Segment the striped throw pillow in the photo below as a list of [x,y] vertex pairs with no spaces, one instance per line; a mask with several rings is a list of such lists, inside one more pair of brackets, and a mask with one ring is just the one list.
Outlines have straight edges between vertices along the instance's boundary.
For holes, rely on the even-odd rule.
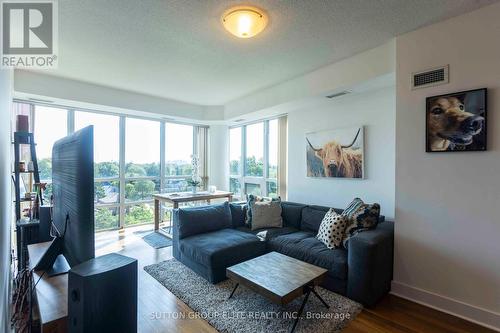
[[342,242],[347,249],[347,242],[349,238],[360,232],[371,229],[375,228],[378,222],[380,215],[380,205],[377,203],[371,204],[367,204],[363,202],[360,198],[355,198],[347,207],[341,214],[346,217],[348,221],[347,224]]

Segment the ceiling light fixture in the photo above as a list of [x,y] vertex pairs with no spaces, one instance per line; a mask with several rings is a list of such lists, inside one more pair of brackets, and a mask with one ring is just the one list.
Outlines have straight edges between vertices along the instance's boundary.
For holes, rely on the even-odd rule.
[[221,19],[223,25],[230,33],[239,38],[250,38],[255,36],[264,30],[268,22],[268,18],[264,11],[255,7],[245,6],[236,6],[238,7],[233,7],[225,11]]

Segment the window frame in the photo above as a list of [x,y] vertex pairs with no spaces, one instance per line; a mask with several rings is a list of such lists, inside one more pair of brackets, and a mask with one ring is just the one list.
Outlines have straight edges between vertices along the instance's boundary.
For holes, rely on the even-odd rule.
[[[166,184],[168,179],[189,179],[191,175],[177,176],[166,176],[166,156],[165,152],[166,142],[165,129],[167,123],[187,125],[193,127],[193,153],[197,154],[198,131],[197,128],[209,128],[209,126],[194,123],[180,122],[158,118],[139,115],[132,115],[120,113],[64,105],[19,99],[13,99],[14,103],[30,104],[30,125],[34,132],[36,117],[35,106],[41,106],[57,108],[66,110],[67,116],[67,136],[75,132],[75,112],[85,112],[89,113],[110,115],[119,117],[119,175],[115,177],[99,178],[94,178],[94,182],[118,181],[120,185],[119,192],[119,199],[117,203],[101,204],[94,203],[95,208],[115,208],[119,209],[119,222],[117,228],[96,229],[95,232],[120,229],[128,227],[125,223],[125,212],[127,207],[143,204],[155,204],[153,199],[133,201],[125,201],[125,185],[127,181],[142,180],[159,180],[160,184],[160,193],[166,191]],[[125,159],[126,131],[126,118],[139,119],[158,122],[160,125],[160,150],[158,153],[160,157],[160,176],[126,177],[125,172],[126,163]],[[144,223],[129,225],[132,226],[137,226],[145,224],[152,224],[153,221]]]
[[[232,178],[240,182],[240,196],[235,193],[235,198],[242,200],[244,200],[247,194],[246,191],[246,184],[252,184],[259,185],[263,196],[268,196],[269,194],[267,186],[268,182],[272,182],[276,183],[277,193],[279,196],[279,185],[278,174],[276,178],[269,178],[269,122],[280,118],[278,117],[256,121],[240,125],[230,126],[229,130],[237,128],[241,128],[241,150],[239,174],[237,175],[231,175],[229,171],[229,181],[230,183]],[[247,142],[246,138],[247,126],[254,125],[254,124],[263,123],[264,127],[263,134],[263,176],[246,176],[246,158],[247,152],[246,150]],[[229,157],[229,163],[228,167],[230,167],[231,160]]]

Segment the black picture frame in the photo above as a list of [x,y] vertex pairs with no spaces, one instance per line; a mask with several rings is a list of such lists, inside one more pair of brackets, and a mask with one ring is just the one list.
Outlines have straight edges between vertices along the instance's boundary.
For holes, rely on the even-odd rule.
[[[458,152],[481,151],[487,151],[487,127],[488,122],[487,115],[488,107],[487,88],[479,88],[470,90],[462,91],[427,97],[426,100],[425,135],[425,142],[426,152],[431,153]],[[446,149],[432,149],[432,141],[436,136],[432,133],[436,131],[430,129],[430,118],[433,110],[431,110],[435,104],[436,101],[441,98],[450,98],[454,97],[459,99],[465,107],[464,112],[468,112],[480,117],[484,118],[481,132],[472,136],[472,142],[469,144],[464,144],[454,143],[448,140],[449,144]],[[474,110],[467,110],[467,100],[468,96],[477,95],[478,93],[481,98],[478,105]],[[474,102],[478,103],[477,96],[473,97],[477,100]],[[446,141],[447,139],[443,137],[439,137]]]

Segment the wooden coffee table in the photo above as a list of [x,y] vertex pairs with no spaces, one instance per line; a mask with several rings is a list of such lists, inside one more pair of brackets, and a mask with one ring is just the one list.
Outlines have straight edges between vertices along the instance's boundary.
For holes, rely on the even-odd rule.
[[226,271],[227,277],[236,282],[235,286],[229,297],[230,299],[240,284],[260,294],[275,303],[283,305],[288,303],[305,294],[304,299],[300,307],[290,332],[294,331],[310,294],[313,293],[323,304],[328,309],[328,305],[315,290],[315,286],[319,284],[327,273],[327,270],[282,254],[275,252],[269,253],[230,267]]

